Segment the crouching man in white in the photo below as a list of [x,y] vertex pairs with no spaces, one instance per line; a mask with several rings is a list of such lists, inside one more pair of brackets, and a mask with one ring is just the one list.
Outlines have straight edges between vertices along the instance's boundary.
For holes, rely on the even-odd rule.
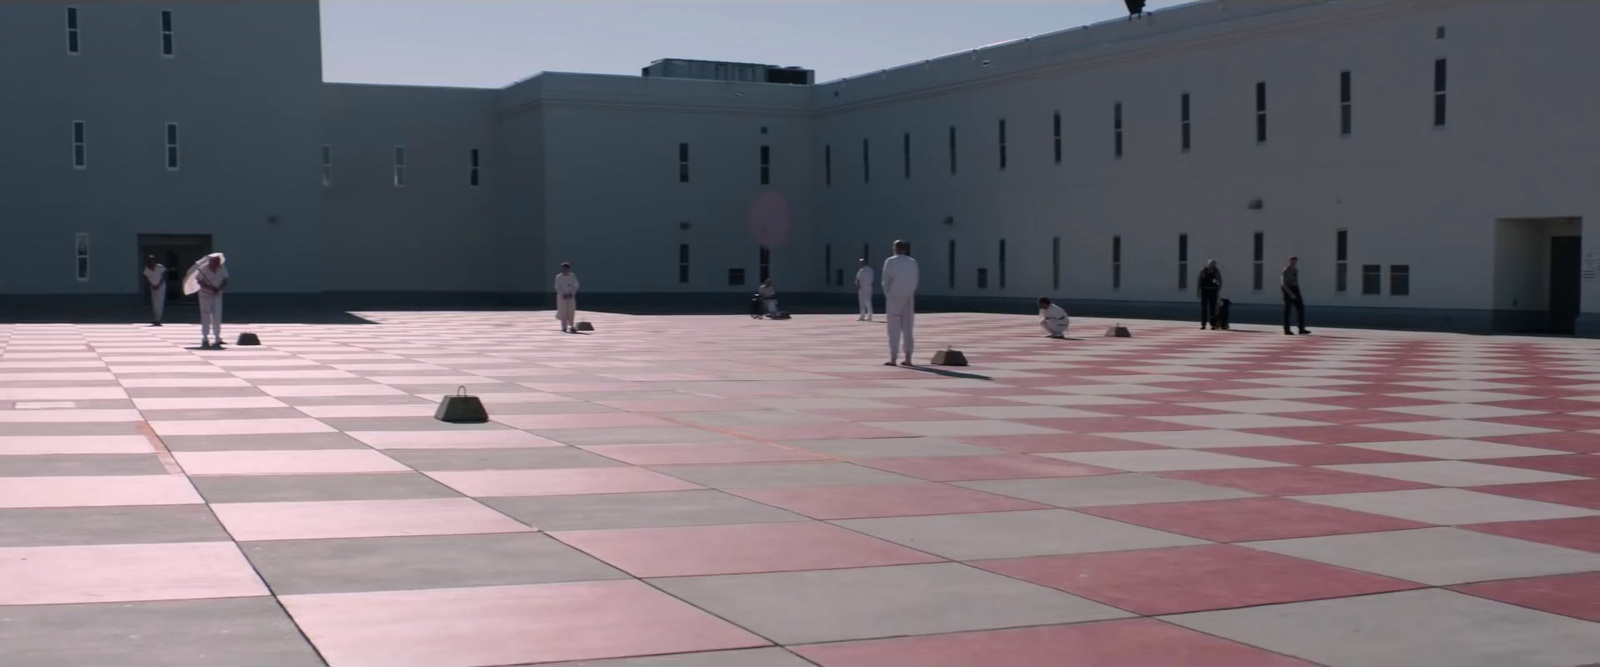
[[855,278],[855,283],[858,293],[858,302],[859,306],[858,321],[871,321],[873,317],[874,271],[869,265],[867,259],[863,258],[859,260],[859,268]]
[[223,253],[213,253],[202,258],[191,267],[186,274],[183,287],[185,295],[198,294],[202,334],[201,348],[213,347],[210,340],[214,339],[214,347],[218,349],[223,347],[220,329],[223,295],[229,283],[229,276]]
[[894,255],[885,262],[882,273],[882,283],[885,296],[890,353],[890,359],[885,365],[894,365],[899,354],[903,336],[904,350],[903,365],[911,367],[914,343],[915,296],[919,281],[919,269],[917,263],[909,254],[909,244],[901,239],[893,243]]
[[1040,326],[1048,332],[1050,338],[1060,339],[1065,338],[1065,333],[1069,325],[1069,318],[1066,312],[1058,305],[1053,304],[1048,297],[1039,297],[1038,302],[1041,319]]
[[772,285],[770,279],[763,280],[758,288],[758,295],[762,301],[764,312],[768,317],[774,317],[779,313],[775,289]]
[[557,296],[557,317],[563,333],[577,333],[575,326],[576,296],[579,289],[579,281],[571,269],[570,263],[562,263],[561,272],[554,278],[554,290]]

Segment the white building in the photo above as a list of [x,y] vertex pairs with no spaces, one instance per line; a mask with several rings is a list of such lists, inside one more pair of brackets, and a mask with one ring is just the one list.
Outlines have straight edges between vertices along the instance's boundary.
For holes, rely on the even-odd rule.
[[[0,218],[10,237],[0,248],[0,290],[8,294],[136,297],[135,258],[171,247],[227,249],[240,292],[335,296],[544,303],[557,263],[574,262],[589,300],[734,303],[769,272],[785,296],[843,294],[858,256],[881,263],[893,238],[909,239],[923,266],[927,307],[1022,308],[1042,293],[1064,300],[1072,311],[1197,317],[1193,277],[1208,258],[1219,260],[1237,317],[1276,318],[1278,270],[1298,254],[1311,322],[1515,331],[1572,329],[1600,335],[1600,245],[1582,242],[1584,224],[1600,220],[1600,90],[1589,66],[1600,61],[1600,3],[1549,0],[1211,1],[1003,44],[820,85],[765,83],[766,66],[656,63],[641,77],[545,73],[497,91],[319,83],[315,69],[317,10],[314,0],[162,3],[84,3],[70,27],[59,2],[22,2],[0,8],[0,87],[42,92],[0,110],[11,151],[0,152]],[[763,251],[751,229],[751,202],[771,191],[786,199],[792,222],[783,242]],[[182,116],[184,154],[205,159],[198,169],[166,169],[160,128]],[[171,56],[124,32],[157,31],[185,46]],[[277,41],[252,38],[268,22],[281,27]],[[77,257],[78,234],[89,234],[93,259]]]

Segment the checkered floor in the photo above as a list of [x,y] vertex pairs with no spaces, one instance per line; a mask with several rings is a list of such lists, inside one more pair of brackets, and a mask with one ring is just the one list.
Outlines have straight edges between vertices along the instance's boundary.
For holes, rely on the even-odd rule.
[[[1334,331],[1301,338],[1260,331],[1211,332],[1175,323],[1130,322],[1134,339],[1094,337],[1108,322],[1075,321],[1080,340],[1048,341],[1031,318],[967,314],[921,316],[919,360],[951,344],[971,358],[970,368],[887,368],[884,326],[844,316],[802,316],[784,323],[725,317],[593,315],[594,335],[559,335],[548,312],[365,313],[374,325],[253,325],[266,346],[197,351],[195,326],[0,325],[0,665],[463,666],[602,660],[593,664],[666,665],[1576,665],[1600,662],[1600,342]],[[438,400],[462,386],[485,401],[492,423],[454,426],[431,419]]]

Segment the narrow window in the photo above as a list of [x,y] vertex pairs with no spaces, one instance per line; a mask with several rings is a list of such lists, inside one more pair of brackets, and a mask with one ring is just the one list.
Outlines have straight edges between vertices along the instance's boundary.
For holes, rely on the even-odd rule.
[[824,159],[825,186],[831,187],[832,181],[832,155],[831,144],[825,144]]
[[1378,295],[1382,293],[1382,265],[1363,265],[1362,270],[1362,295]]
[[759,249],[758,263],[759,269],[759,279],[763,282],[770,278],[770,261],[771,257],[769,248],[762,246]]
[[394,149],[393,178],[393,185],[397,188],[403,188],[406,184],[406,147],[397,145]]
[[952,175],[956,174],[958,162],[957,157],[957,130],[955,126],[951,126],[948,131],[949,159],[949,170]]
[[745,270],[742,268],[730,268],[728,271],[728,284],[731,286],[741,286],[745,285]]
[[169,10],[163,10],[161,13],[161,24],[162,54],[166,57],[174,57],[175,51],[173,21],[173,12]]
[[988,272],[987,268],[977,268],[977,287],[980,289],[987,289],[988,285]]
[[1444,25],[1436,27],[1435,35],[1436,39],[1442,40],[1446,38],[1446,29]]
[[836,268],[834,273],[835,287],[843,287],[844,268]]
[[175,171],[179,169],[180,165],[179,142],[179,126],[175,123],[168,123],[166,126],[166,168],[170,171]]
[[1178,289],[1182,290],[1187,289],[1188,279],[1188,234],[1179,234],[1178,239]]
[[912,169],[911,152],[911,136],[909,132],[903,133],[903,166],[904,178],[908,180],[911,178]]
[[870,244],[863,244],[863,247],[861,257],[866,259],[869,265],[873,264],[872,263],[872,257],[870,253]]
[[1353,106],[1352,73],[1348,71],[1342,71],[1340,77],[1340,136],[1351,136],[1353,129]]
[[1336,268],[1335,284],[1336,292],[1343,293],[1348,291],[1348,230],[1337,230],[1336,235]]
[[952,239],[947,242],[947,270],[949,288],[954,289],[956,285],[956,241]]
[[1120,289],[1122,272],[1121,273],[1122,244],[1120,235],[1113,237],[1112,250],[1112,262],[1113,266],[1112,279],[1112,283],[1113,289]]
[[771,165],[770,162],[770,146],[764,145],[760,147],[760,159],[759,182],[763,185],[767,185],[771,183],[770,174]]
[[1252,289],[1256,291],[1264,290],[1264,232],[1255,232],[1253,242],[1253,262]]
[[1053,237],[1052,242],[1052,286],[1053,290],[1060,290],[1061,247],[1060,237]]
[[1257,82],[1255,89],[1256,129],[1256,140],[1258,144],[1264,144],[1267,140],[1267,90],[1265,82]]
[[690,183],[689,143],[679,143],[678,148],[678,158],[679,164],[678,179],[680,183]]
[[1061,164],[1063,155],[1062,136],[1062,120],[1061,113],[1058,111],[1053,114],[1053,135],[1054,161],[1057,165]]
[[825,244],[824,253],[825,268],[824,275],[824,285],[828,282],[833,274],[831,244]]
[[86,134],[86,123],[83,121],[73,121],[72,128],[73,166],[77,169],[87,169]]
[[470,176],[469,181],[471,187],[478,187],[480,183],[480,150],[475,148],[470,150]]
[[868,139],[863,139],[862,144],[863,180],[864,183],[870,183],[871,166],[870,157],[870,144]]
[[322,185],[325,187],[331,187],[333,180],[333,151],[331,145],[323,145],[321,150],[322,168]]
[[1006,248],[1006,240],[1000,239],[998,246],[998,286],[1001,290],[1006,288],[1007,267]]
[[90,278],[90,260],[89,237],[88,233],[78,233],[75,238],[76,272],[76,279],[80,282],[87,282]]
[[1405,296],[1409,295],[1409,265],[1390,265],[1390,295],[1397,296]]
[[72,55],[80,54],[80,44],[79,11],[78,7],[65,7],[66,22],[67,44],[68,53]]
[[1447,115],[1447,80],[1448,68],[1446,59],[1441,58],[1435,61],[1434,72],[1434,127],[1442,127],[1446,125]]
[[1182,93],[1180,100],[1181,151],[1187,154],[1191,149],[1191,98],[1189,93]]
[[1005,119],[998,120],[998,135],[999,167],[1001,171],[1005,170],[1007,166],[1007,128]]
[[678,282],[681,284],[686,284],[690,282],[690,248],[689,244],[679,244],[678,251],[679,258],[678,265]]
[[1121,159],[1124,153],[1123,140],[1123,107],[1122,103],[1118,102],[1114,104],[1114,154],[1117,159]]

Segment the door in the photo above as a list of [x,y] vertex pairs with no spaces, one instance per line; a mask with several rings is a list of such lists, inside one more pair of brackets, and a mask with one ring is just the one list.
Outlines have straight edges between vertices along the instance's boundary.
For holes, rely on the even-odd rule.
[[[148,302],[149,292],[144,286],[143,271],[147,257],[154,256],[166,269],[168,287],[166,295],[169,301],[178,301],[186,298],[182,293],[182,280],[188,268],[201,258],[212,252],[212,237],[208,235],[141,234],[138,238],[139,253],[137,273],[143,300]],[[187,297],[190,301],[196,297]]]
[[1565,236],[1551,238],[1551,265],[1549,291],[1548,329],[1552,333],[1573,334],[1580,309],[1581,236]]

